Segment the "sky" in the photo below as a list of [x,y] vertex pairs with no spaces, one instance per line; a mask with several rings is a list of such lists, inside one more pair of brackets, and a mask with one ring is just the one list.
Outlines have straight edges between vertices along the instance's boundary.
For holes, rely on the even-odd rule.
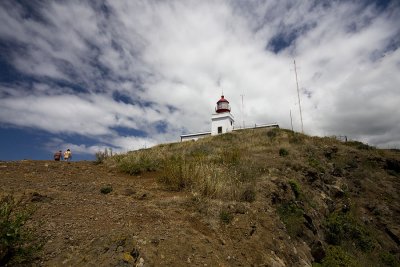
[[211,115],[222,92],[230,103],[236,126],[270,123],[278,123],[281,128],[291,129],[291,112],[294,131],[301,131],[301,126],[294,63],[296,59],[299,90],[305,134],[321,136],[342,135],[382,148],[400,148],[400,1],[361,1],[233,0],[207,1],[189,0],[181,1],[167,0],[29,1],[1,0],[0,5],[0,160],[51,159],[54,151],[71,149],[75,160],[91,160],[96,152],[109,148],[118,153],[149,147],[162,143],[179,141],[182,134],[210,131]]

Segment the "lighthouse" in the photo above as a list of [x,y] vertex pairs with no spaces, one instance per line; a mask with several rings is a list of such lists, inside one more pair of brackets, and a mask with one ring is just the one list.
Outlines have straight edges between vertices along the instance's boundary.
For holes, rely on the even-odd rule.
[[212,119],[211,128],[211,135],[216,135],[225,133],[230,132],[233,130],[234,118],[232,114],[230,113],[231,109],[228,100],[224,98],[223,94],[220,99],[217,101],[215,109],[215,113],[212,114],[211,121]]
[[[234,129],[233,125],[234,123],[234,116],[230,113],[231,109],[228,101],[223,94],[216,104],[215,111],[211,116],[211,132],[202,132],[190,134],[185,134],[180,136],[181,141],[195,141],[201,138],[207,137],[211,135],[216,135],[225,133],[241,129]],[[279,125],[276,123],[271,123],[269,124],[263,124],[259,125],[255,124],[255,125],[251,127],[246,128],[261,128],[274,127],[279,128]]]

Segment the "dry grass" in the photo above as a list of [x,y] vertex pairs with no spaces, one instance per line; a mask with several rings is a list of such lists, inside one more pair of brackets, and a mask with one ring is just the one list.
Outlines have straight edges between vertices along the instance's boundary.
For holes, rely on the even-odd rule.
[[[381,191],[381,196],[387,195],[387,199],[380,201],[390,206],[397,198],[397,194],[390,184],[397,182],[400,175],[400,161],[398,151],[376,149],[358,142],[343,143],[333,138],[312,137],[282,129],[250,129],[201,139],[197,141],[160,145],[149,149],[132,152],[107,158],[104,163],[118,167],[122,171],[135,175],[154,170],[159,182],[168,190],[192,192],[202,203],[221,202],[207,205],[219,212],[219,220],[228,224],[232,219],[231,210],[223,207],[226,203],[249,202],[249,206],[258,205],[268,205],[266,201],[272,201],[281,221],[285,224],[287,233],[296,239],[303,238],[306,231],[310,231],[316,227],[336,238],[343,238],[351,233],[359,239],[350,240],[355,244],[352,252],[363,256],[370,266],[376,266],[375,261],[383,250],[373,247],[367,231],[362,222],[357,216],[357,224],[349,225],[352,221],[332,216],[349,210],[356,213],[360,210],[352,201],[357,201],[361,203],[369,202],[368,197],[376,195],[376,191]],[[336,242],[334,251],[328,249],[326,260],[321,266],[329,266],[330,262],[338,255],[340,262],[347,262],[347,256],[341,253],[347,242]],[[396,263],[398,259],[385,254],[381,261]],[[374,216],[379,216],[380,206],[371,204],[369,209],[374,210]],[[270,186],[275,201],[265,192],[263,185]],[[319,214],[319,217],[310,218],[312,214]],[[324,242],[330,244],[326,234]],[[310,224],[313,219],[316,226]],[[342,212],[344,206],[348,210]]]

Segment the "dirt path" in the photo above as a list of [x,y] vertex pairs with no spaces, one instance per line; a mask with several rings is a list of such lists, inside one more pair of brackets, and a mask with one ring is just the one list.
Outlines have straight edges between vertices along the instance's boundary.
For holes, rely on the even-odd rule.
[[[231,225],[224,225],[218,218],[219,207],[198,202],[190,193],[164,191],[156,181],[156,173],[150,173],[137,177],[126,175],[101,165],[95,165],[91,162],[22,161],[18,162],[0,162],[1,194],[11,193],[28,199],[37,208],[29,224],[46,242],[35,264],[42,266],[140,266],[142,262],[146,266],[247,266],[255,262],[263,263],[267,266],[284,266],[280,259],[294,252],[280,251],[289,241],[283,232],[281,224],[268,217],[268,210],[250,210],[245,205],[232,207],[235,217]],[[100,189],[110,185],[114,190],[108,194],[101,194]]]

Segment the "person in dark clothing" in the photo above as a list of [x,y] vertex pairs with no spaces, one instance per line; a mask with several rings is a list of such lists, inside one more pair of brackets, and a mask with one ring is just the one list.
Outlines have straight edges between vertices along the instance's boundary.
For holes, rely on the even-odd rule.
[[62,151],[61,150],[57,152],[54,154],[54,160],[56,161],[60,161],[62,158]]

